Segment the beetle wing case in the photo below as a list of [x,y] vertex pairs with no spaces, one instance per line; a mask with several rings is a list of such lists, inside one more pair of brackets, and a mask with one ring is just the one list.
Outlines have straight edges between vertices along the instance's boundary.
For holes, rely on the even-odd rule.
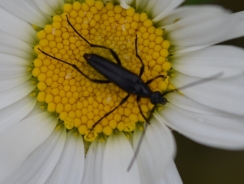
[[133,93],[135,84],[140,80],[141,80],[138,76],[125,68],[103,57],[96,54],[84,54],[84,57],[89,65],[93,67],[95,70],[101,74],[110,81],[112,82],[121,88],[125,91],[129,93]]

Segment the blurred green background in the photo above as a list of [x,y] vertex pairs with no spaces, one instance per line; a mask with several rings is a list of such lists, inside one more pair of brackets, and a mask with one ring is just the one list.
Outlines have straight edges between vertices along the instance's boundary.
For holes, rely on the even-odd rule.
[[[175,137],[177,144],[177,155],[175,161],[180,174],[184,184],[244,184],[244,151],[229,151],[217,149],[212,148],[201,145],[192,141],[176,132],[174,132]],[[185,4],[215,4],[220,5],[233,12],[244,11],[244,0],[186,0]],[[233,40],[222,43],[221,44],[235,45],[244,48],[244,37],[237,39]]]

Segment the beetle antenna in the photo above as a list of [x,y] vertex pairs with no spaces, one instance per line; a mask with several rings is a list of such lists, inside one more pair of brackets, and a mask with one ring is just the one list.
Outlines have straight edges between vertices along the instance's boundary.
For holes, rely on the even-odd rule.
[[135,151],[131,161],[127,169],[127,172],[129,172],[133,165],[138,155],[140,148],[141,145],[144,137],[145,137],[145,133],[148,126],[148,123],[146,123],[143,131],[138,143]]
[[176,89],[171,90],[167,91],[164,93],[163,92],[163,96],[169,93],[170,93],[184,89],[189,88],[189,87],[205,83],[219,78],[222,76],[223,76],[223,74],[225,73],[222,72],[218,73],[209,77],[202,79],[201,79],[197,81],[192,82]]
[[73,26],[69,20],[67,14],[66,16],[68,24],[72,27],[72,28],[84,41],[90,45],[92,44],[80,34]]
[[[135,161],[138,155],[140,148],[141,145],[144,137],[145,137],[146,130],[149,124],[150,123],[146,122],[145,125],[144,129],[137,145],[135,152],[129,165],[127,169],[127,172],[129,172]],[[156,108],[156,105],[154,105],[153,109],[151,111],[150,115],[148,119],[151,119],[152,115]]]

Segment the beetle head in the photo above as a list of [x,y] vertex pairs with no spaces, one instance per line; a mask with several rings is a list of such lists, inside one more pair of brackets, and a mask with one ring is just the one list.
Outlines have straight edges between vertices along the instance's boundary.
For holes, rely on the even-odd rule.
[[83,56],[87,62],[88,61],[89,61],[91,57],[91,54],[86,54],[86,52]]
[[167,99],[163,97],[161,93],[158,91],[154,92],[153,92],[150,98],[151,103],[157,105],[155,104],[160,104],[165,105],[167,103]]

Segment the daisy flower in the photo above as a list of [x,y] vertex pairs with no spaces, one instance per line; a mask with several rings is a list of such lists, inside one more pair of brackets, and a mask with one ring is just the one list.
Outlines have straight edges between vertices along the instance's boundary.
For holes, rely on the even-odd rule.
[[[226,149],[244,149],[244,89],[243,85],[244,59],[244,50],[231,46],[211,46],[226,40],[244,36],[244,12],[232,14],[219,6],[185,6],[177,8],[184,0],[116,0],[106,1],[82,0],[78,1],[70,0],[0,0],[0,7],[0,102],[0,183],[22,183],[115,184],[182,183],[173,160],[176,150],[171,128],[197,142],[214,147]],[[159,91],[163,94],[169,90],[177,90],[164,96],[167,100],[166,105],[157,105],[148,125],[137,156],[130,170],[127,169],[136,151],[145,128],[145,119],[155,107],[148,98],[141,98],[138,105],[136,95],[130,95],[124,104],[120,105],[127,93],[112,83],[100,84],[87,79],[106,80],[103,76],[88,65],[82,55],[94,53],[118,63],[118,59],[107,48],[112,49],[116,53],[123,67],[138,75],[142,71],[141,79],[148,84],[151,91]],[[186,88],[181,87],[210,77],[220,73],[224,74],[219,78]],[[106,47],[106,48],[92,48],[89,43]],[[141,68],[142,64],[136,55],[136,51],[145,66],[143,71]]]

